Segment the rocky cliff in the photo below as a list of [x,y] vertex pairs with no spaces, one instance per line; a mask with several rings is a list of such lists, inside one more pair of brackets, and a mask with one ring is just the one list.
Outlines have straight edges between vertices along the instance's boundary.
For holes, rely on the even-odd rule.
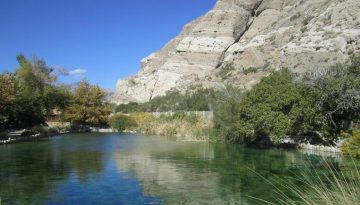
[[182,32],[159,51],[142,60],[142,69],[137,75],[118,81],[112,101],[118,104],[132,102],[145,102],[157,96],[165,95],[170,89],[185,90],[190,86],[215,87],[223,87],[228,84],[244,89],[248,89],[273,70],[288,68],[297,74],[346,61],[352,54],[360,53],[360,0],[219,0],[212,10],[185,26]]

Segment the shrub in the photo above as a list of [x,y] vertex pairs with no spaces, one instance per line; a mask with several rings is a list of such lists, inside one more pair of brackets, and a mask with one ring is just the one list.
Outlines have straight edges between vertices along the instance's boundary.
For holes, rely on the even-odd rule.
[[137,125],[145,124],[151,122],[155,120],[155,116],[153,114],[149,113],[139,112],[141,113],[133,113],[130,115],[132,119],[136,122]]
[[269,137],[275,143],[280,143],[287,136],[301,132],[308,132],[318,127],[312,124],[314,122],[307,118],[317,116],[312,104],[309,97],[303,97],[310,94],[303,87],[293,83],[293,78],[289,70],[283,70],[278,72],[275,72],[263,80],[251,90],[245,94],[243,98],[235,98],[233,94],[226,100],[224,104],[217,107],[215,114],[215,125],[222,135],[225,141],[233,143],[250,143],[260,138]]
[[187,114],[183,111],[176,111],[172,116],[173,119],[176,120],[184,120],[182,119],[186,118]]
[[186,121],[192,124],[196,124],[195,125],[200,122],[201,122],[201,118],[195,114],[191,113],[191,114],[186,115],[185,120]]
[[218,75],[222,80],[224,80],[228,78],[230,73],[231,72],[236,69],[234,67],[232,64],[228,64],[224,66],[223,66],[219,72]]
[[318,139],[317,143],[332,144],[338,140],[342,131],[346,132],[352,129],[354,124],[359,121],[360,113],[360,57],[353,57],[350,62],[343,64],[336,65],[326,69],[319,69],[309,74],[299,82],[295,82],[298,78],[292,74],[287,70],[283,70],[273,73],[269,76],[264,78],[241,98],[237,98],[235,94],[228,95],[216,106],[214,118],[215,127],[224,141],[235,143],[251,143],[263,138],[270,138],[273,143],[277,144],[282,142],[285,137],[292,136],[301,136],[294,139],[302,141],[307,141],[313,139]]
[[305,26],[309,24],[309,23],[313,18],[313,16],[307,16],[303,21],[303,26]]
[[259,69],[254,67],[250,67],[248,68],[243,70],[243,73],[246,75],[250,73],[256,73],[258,70]]
[[247,136],[243,133],[239,133],[236,128],[235,124],[239,119],[239,115],[241,107],[240,103],[243,97],[240,90],[230,87],[227,90],[220,94],[217,101],[214,112],[214,126],[222,140],[230,142],[239,143],[244,141],[237,138]]
[[59,124],[51,128],[53,129],[53,130],[59,133],[64,133],[70,131],[70,127],[71,128],[69,124]]
[[344,64],[340,64],[324,69],[319,69],[306,77],[305,82],[310,87],[317,93],[316,100],[316,106],[326,118],[327,133],[323,133],[329,136],[327,137],[337,139],[343,131],[347,132],[352,129],[353,121],[359,120],[360,114],[360,57],[353,57],[350,61]]
[[137,103],[132,103],[120,105],[116,108],[117,112],[127,113],[146,112],[156,112],[179,111],[207,111],[211,109],[212,103],[215,98],[216,91],[213,89],[193,88],[195,89],[185,93],[181,93],[178,91],[170,91],[164,96],[159,96],[154,98],[148,102],[139,104]]
[[132,102],[131,103],[118,105],[116,109],[117,112],[129,113],[134,112],[138,112],[142,109],[141,108],[138,103]]
[[349,155],[352,157],[359,158],[360,158],[360,130],[355,130],[352,135],[343,143],[341,149],[344,154]]
[[304,33],[308,30],[307,26],[303,26],[300,30],[303,34]]
[[153,130],[154,128],[154,124],[157,119],[156,118],[153,114],[149,113],[133,113],[132,112],[131,117],[136,123],[136,125],[135,129],[139,132],[145,133],[148,134],[154,134]]
[[114,129],[119,130],[117,131],[122,131],[127,130],[133,128],[137,125],[135,120],[131,117],[123,114],[115,114],[115,115],[109,118],[109,122],[108,122],[110,126]]

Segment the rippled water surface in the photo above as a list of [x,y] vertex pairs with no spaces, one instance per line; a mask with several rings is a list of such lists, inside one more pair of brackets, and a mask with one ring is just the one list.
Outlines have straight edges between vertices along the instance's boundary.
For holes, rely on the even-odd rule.
[[[235,145],[214,144],[187,142],[179,142],[158,137],[129,134],[70,134],[42,141],[0,146],[0,195],[2,204],[67,204],[71,205],[92,204],[220,204],[259,204],[250,197],[256,197],[272,201],[276,200],[272,191],[274,187],[265,180],[275,181],[281,178],[290,178],[295,176],[305,169],[315,169],[323,163],[322,157],[305,154],[295,151],[273,150],[258,150],[248,149]],[[343,159],[331,156],[328,160],[340,167],[347,166]]]

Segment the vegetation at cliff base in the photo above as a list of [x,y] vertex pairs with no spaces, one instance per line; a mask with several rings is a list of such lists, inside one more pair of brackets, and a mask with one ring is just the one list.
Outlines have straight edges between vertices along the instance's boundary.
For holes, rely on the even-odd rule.
[[121,131],[135,131],[139,133],[164,136],[171,137],[178,137],[187,140],[195,140],[210,141],[213,136],[214,138],[213,127],[212,122],[197,115],[193,113],[186,113],[182,111],[177,111],[177,112],[165,114],[159,116],[149,113],[139,112],[126,115],[122,114],[115,114],[109,118],[109,123],[112,128]]
[[264,79],[250,91],[234,99],[235,94],[231,94],[231,97],[226,98],[215,108],[215,126],[219,131],[226,142],[237,143],[250,143],[268,136],[273,143],[279,143],[285,138],[290,135],[299,134],[311,134],[317,130],[321,125],[321,117],[316,110],[312,106],[313,92],[301,85],[294,84],[292,74],[287,70],[276,72]]
[[251,90],[243,94],[232,94],[222,97],[220,101],[215,108],[215,128],[219,131],[221,139],[226,142],[251,144],[266,139],[270,139],[271,143],[278,144],[282,143],[286,138],[292,138],[298,141],[309,141],[312,143],[332,144],[341,138],[341,132],[347,132],[352,133],[359,119],[360,103],[360,57],[353,57],[350,62],[343,64],[339,64],[329,68],[315,71],[302,78],[295,76],[288,70],[284,70],[273,72],[270,76],[265,78]]
[[124,113],[143,112],[155,112],[178,111],[208,111],[212,109],[217,92],[213,89],[198,88],[194,91],[190,91],[182,93],[178,91],[170,91],[164,96],[159,96],[152,99],[148,102],[144,103],[136,103],[122,104],[116,107],[116,111]]
[[137,126],[137,122],[131,117],[120,113],[118,113],[114,115],[110,117],[109,116],[108,123],[114,130],[120,131],[123,131],[132,129]]
[[[298,143],[307,142],[314,144],[333,145],[346,136],[350,138],[347,145],[352,144],[357,144],[356,128],[359,123],[360,109],[360,57],[354,56],[348,62],[325,68],[320,68],[301,76],[293,74],[287,69],[272,72],[269,76],[264,78],[250,90],[245,92],[230,86],[223,90],[219,91],[212,89],[199,89],[182,93],[177,91],[170,92],[165,96],[156,97],[148,102],[140,104],[134,103],[118,106],[116,110],[123,113],[201,110],[214,110],[214,129],[213,133],[217,133],[217,138],[212,139],[229,143],[238,143],[250,145],[263,145],[267,146],[278,145],[290,140]],[[358,149],[357,146],[351,145],[352,149]],[[348,135],[341,134],[348,133]]]

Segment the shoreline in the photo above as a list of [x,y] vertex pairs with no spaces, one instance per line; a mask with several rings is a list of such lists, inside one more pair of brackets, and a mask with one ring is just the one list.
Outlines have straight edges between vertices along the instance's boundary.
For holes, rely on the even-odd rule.
[[[300,144],[294,144],[293,150],[298,150],[304,152],[305,154],[326,155],[324,156],[342,155],[342,152],[339,146],[336,147],[320,145],[314,145],[302,143]],[[9,137],[9,139],[5,140],[0,140],[0,146],[3,145],[13,144],[17,143],[35,141],[53,137],[56,136],[60,136],[65,134],[80,133],[85,133],[87,132],[76,131],[72,132],[63,132],[53,133],[45,135],[37,134],[31,136],[27,136],[14,138]],[[204,139],[193,139],[187,136],[188,137],[173,136],[177,141],[186,142],[202,142],[213,143]],[[90,133],[117,133],[116,131],[109,129],[99,129],[95,128],[90,130]],[[129,130],[122,133],[138,134],[145,135],[146,133],[139,132],[135,131],[131,131]],[[167,136],[158,135],[162,137],[166,137]],[[273,148],[278,148],[277,146]]]
[[39,134],[32,135],[28,136],[25,136],[14,138],[9,137],[7,140],[0,140],[0,146],[3,145],[14,144],[16,143],[27,142],[40,140],[53,137],[71,133],[72,132],[66,132],[62,133],[58,132],[60,133],[53,133],[45,135]]
[[38,133],[34,135],[26,136],[22,136],[14,138],[9,137],[7,140],[0,140],[0,146],[3,145],[13,144],[17,143],[26,142],[35,141],[43,139],[50,138],[56,136],[60,136],[65,134],[82,133],[88,133],[86,132],[95,133],[116,133],[113,129],[95,128],[90,128],[90,130],[88,131],[73,131],[59,132],[49,133],[45,135],[43,134]]

